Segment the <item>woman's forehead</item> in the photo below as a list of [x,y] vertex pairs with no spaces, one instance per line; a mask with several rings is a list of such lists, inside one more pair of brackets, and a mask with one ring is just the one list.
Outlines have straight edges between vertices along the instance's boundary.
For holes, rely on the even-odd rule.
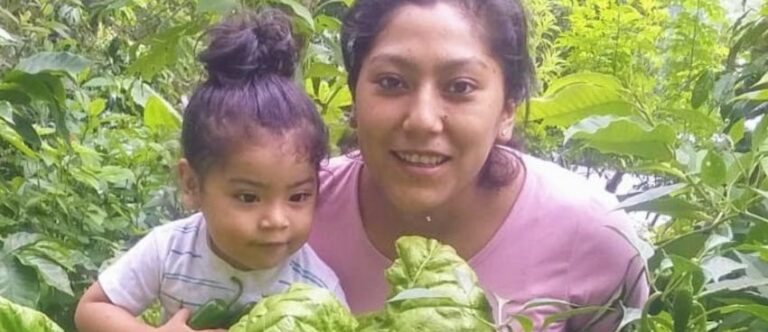
[[480,67],[488,67],[492,56],[478,25],[463,13],[463,10],[449,4],[438,2],[431,5],[418,5],[410,4],[404,5],[394,11],[376,38],[366,60],[371,64],[379,62],[404,66],[413,65],[421,58],[428,58],[432,60],[438,60],[450,66],[476,65]]

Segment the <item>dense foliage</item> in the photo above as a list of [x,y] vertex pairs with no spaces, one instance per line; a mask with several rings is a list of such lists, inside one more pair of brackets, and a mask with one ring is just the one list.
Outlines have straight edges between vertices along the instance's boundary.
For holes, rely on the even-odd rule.
[[[619,207],[648,217],[640,228],[654,246],[641,246],[651,273],[653,294],[646,308],[625,310],[626,329],[644,331],[745,331],[768,330],[768,116],[768,2],[730,21],[718,0],[526,0],[532,18],[531,49],[537,58],[538,92],[533,100],[518,112],[518,128],[530,152],[557,161],[565,166],[605,177],[611,192],[629,180],[636,182]],[[174,190],[180,114],[190,90],[204,75],[194,58],[202,48],[204,29],[235,8],[269,2],[293,13],[297,30],[307,37],[298,79],[317,104],[330,128],[336,151],[347,141],[346,113],[351,103],[339,52],[339,16],[352,0],[61,0],[0,0],[0,289],[0,296],[41,311],[70,331],[75,301],[105,264],[153,226],[183,215]]]

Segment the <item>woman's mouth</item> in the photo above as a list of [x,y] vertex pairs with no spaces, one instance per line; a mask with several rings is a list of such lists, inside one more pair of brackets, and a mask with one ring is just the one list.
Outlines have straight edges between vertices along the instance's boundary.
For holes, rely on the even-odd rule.
[[450,160],[450,157],[444,155],[433,153],[405,152],[398,152],[396,151],[392,153],[396,158],[405,163],[411,166],[418,167],[426,167],[426,168],[438,166]]

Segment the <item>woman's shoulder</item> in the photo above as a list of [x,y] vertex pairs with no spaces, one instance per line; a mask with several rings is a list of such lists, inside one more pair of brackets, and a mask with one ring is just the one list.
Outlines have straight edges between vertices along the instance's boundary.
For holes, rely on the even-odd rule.
[[604,249],[621,247],[634,249],[629,252],[646,250],[643,242],[639,239],[635,226],[638,222],[632,219],[627,213],[617,208],[619,202],[615,195],[605,190],[597,184],[589,181],[583,176],[568,170],[552,162],[543,160],[523,153],[522,158],[527,174],[524,190],[528,190],[533,198],[526,200],[533,206],[534,210],[547,216],[546,219],[560,227],[573,231],[579,238],[579,243],[590,243]]
[[359,152],[355,152],[330,158],[322,162],[319,173],[321,191],[325,192],[337,190],[343,190],[356,185],[357,178],[359,171],[362,166],[362,160]]

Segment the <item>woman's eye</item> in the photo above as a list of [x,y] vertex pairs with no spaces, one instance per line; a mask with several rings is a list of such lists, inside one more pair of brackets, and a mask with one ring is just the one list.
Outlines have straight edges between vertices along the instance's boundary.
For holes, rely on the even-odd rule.
[[405,85],[403,81],[395,77],[391,76],[386,76],[381,78],[375,83],[381,88],[385,90],[393,90],[402,89],[406,86]]
[[253,194],[239,194],[237,197],[241,202],[246,203],[251,203],[259,201],[259,197]]
[[474,91],[477,87],[472,83],[467,81],[462,80],[453,82],[449,85],[447,89],[449,94],[461,95],[468,94]]
[[302,202],[307,200],[313,195],[309,193],[299,193],[290,196],[289,199],[292,202]]

